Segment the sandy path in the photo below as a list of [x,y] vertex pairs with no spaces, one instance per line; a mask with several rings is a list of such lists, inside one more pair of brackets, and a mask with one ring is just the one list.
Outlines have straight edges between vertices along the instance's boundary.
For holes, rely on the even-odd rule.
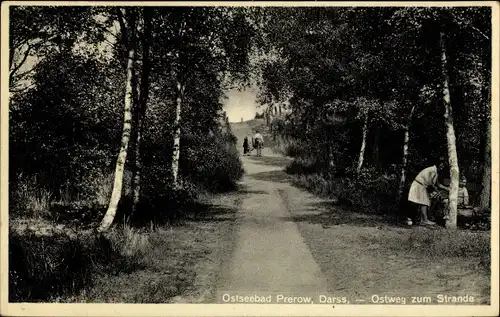
[[[285,203],[279,193],[280,189],[288,185],[280,180],[285,162],[265,147],[262,158],[251,156],[242,158],[246,174],[242,182],[244,195],[237,225],[236,245],[232,259],[224,273],[219,291],[221,294],[227,292],[233,294],[249,293],[266,294],[270,293],[303,295],[308,293],[312,295],[327,290],[325,278],[299,232],[296,224],[290,220],[290,214]],[[244,135],[251,135],[251,128],[244,123],[233,125],[233,132],[238,138],[238,146],[242,152],[241,146]]]

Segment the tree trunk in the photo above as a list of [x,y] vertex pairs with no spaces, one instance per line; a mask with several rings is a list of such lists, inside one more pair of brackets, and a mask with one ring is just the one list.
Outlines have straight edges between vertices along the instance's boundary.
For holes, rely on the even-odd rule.
[[365,115],[364,122],[362,136],[362,142],[359,156],[357,168],[357,174],[359,174],[362,168],[364,159],[364,154],[366,146],[366,141],[368,126],[369,113],[367,111]]
[[[484,159],[482,171],[482,182],[479,205],[479,212],[484,213],[488,212],[490,208],[491,198],[491,121],[489,113],[490,109],[489,105],[490,101],[490,93],[488,88],[484,88],[482,92],[483,98],[482,102],[484,103],[484,127],[482,133],[484,136],[484,142],[482,146],[482,152]],[[482,85],[486,85],[485,80]]]
[[179,181],[178,177],[179,171],[180,146],[181,128],[181,113],[183,98],[183,88],[181,83],[177,81],[177,88],[176,111],[176,115],[174,123],[174,139],[172,159],[172,168],[173,184],[174,188],[179,188]]
[[133,195],[133,189],[134,185],[133,181],[134,177],[136,161],[136,152],[138,144],[137,143],[137,137],[139,125],[139,106],[140,108],[139,101],[140,92],[139,89],[139,80],[137,72],[138,67],[137,54],[136,54],[132,71],[132,85],[133,103],[131,113],[132,111],[132,118],[131,122],[132,126],[130,137],[127,159],[125,166],[125,177],[123,182],[122,195],[129,198]]
[[124,103],[124,119],[120,152],[116,163],[113,190],[107,211],[98,229],[99,232],[106,231],[110,227],[114,220],[119,202],[121,198],[124,174],[124,169],[127,157],[127,153],[132,125],[131,123],[132,119],[133,89],[132,81],[135,56],[134,37],[135,39],[135,20],[133,17],[130,26],[130,32],[132,33],[130,45],[128,51],[128,57],[126,81],[126,87]]
[[444,115],[447,132],[446,131],[448,155],[450,170],[450,183],[448,216],[446,220],[446,227],[454,229],[457,225],[457,210],[459,181],[459,169],[455,133],[454,129],[452,107],[450,99],[449,82],[447,71],[447,63],[446,50],[444,40],[444,34],[442,31],[440,34],[441,57],[442,69],[442,86],[443,100],[445,108],[445,113]]
[[132,179],[132,191],[133,195],[132,204],[132,215],[136,210],[140,197],[142,169],[142,162],[140,152],[140,148],[143,129],[143,123],[149,95],[149,85],[150,63],[149,57],[151,29],[151,13],[149,8],[143,8],[144,32],[141,42],[142,42],[143,53],[141,77],[139,98],[138,105],[138,110],[135,140],[135,160],[134,173]]
[[406,180],[406,170],[408,159],[408,154],[409,142],[410,132],[409,132],[411,120],[414,112],[415,106],[414,104],[411,109],[410,114],[408,120],[408,122],[405,127],[404,134],[403,154],[402,161],[402,166],[399,185],[398,190],[398,201],[401,202],[402,196],[403,193]]
[[488,212],[490,208],[491,198],[490,200],[491,194],[491,154],[490,150],[491,142],[491,132],[488,127],[487,133],[485,154],[483,166],[482,189],[480,195],[479,212],[484,213]]

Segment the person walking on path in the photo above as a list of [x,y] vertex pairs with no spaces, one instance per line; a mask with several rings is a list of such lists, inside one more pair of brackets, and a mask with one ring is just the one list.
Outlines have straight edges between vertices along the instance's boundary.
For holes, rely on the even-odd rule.
[[[445,165],[442,161],[438,166],[434,165],[423,169],[415,178],[411,185],[408,196],[408,200],[418,205],[421,219],[421,225],[432,225],[436,224],[428,219],[427,211],[430,206],[430,192],[434,192],[438,188],[449,191],[449,188],[441,184],[438,179],[439,174],[444,171]],[[411,224],[411,218],[408,219],[408,224]]]
[[261,156],[262,149],[264,145],[264,140],[262,135],[258,129],[253,137],[253,146],[257,151],[257,156]]

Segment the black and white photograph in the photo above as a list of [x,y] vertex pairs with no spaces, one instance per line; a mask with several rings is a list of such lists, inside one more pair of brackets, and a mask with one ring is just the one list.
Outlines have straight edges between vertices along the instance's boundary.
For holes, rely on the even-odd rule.
[[495,2],[404,3],[348,2],[136,2],[40,2],[7,1],[2,3],[1,230],[1,314],[7,316],[304,316],[405,316],[497,316],[499,312],[498,279],[498,216],[499,4]]

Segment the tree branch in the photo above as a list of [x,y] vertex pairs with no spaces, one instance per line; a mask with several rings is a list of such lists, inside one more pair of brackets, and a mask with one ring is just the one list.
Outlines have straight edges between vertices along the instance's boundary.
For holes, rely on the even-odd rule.
[[98,25],[97,28],[98,28],[102,31],[106,32],[106,33],[111,35],[112,36],[118,41],[121,39],[114,33],[105,27],[100,25]]
[[117,8],[117,12],[118,20],[120,26],[121,36],[122,34],[122,39],[125,37],[126,31],[127,28],[125,23],[124,16],[120,8]]
[[490,41],[490,38],[480,30],[474,26],[471,25],[469,26],[473,29],[481,35],[487,40]]
[[458,20],[459,20],[465,24],[467,26],[468,26],[475,31],[485,39],[489,41],[490,41],[490,38],[483,32],[476,27],[469,23],[465,21],[462,17],[458,17],[458,15],[457,15],[452,12],[451,11],[451,15]]
[[15,93],[23,92],[35,86],[35,84],[32,84],[23,88],[18,89],[12,88],[14,89],[10,89],[10,92]]
[[15,74],[13,77],[13,78],[22,79],[22,77],[23,77],[30,73],[34,71],[34,68],[32,68],[20,74]]

